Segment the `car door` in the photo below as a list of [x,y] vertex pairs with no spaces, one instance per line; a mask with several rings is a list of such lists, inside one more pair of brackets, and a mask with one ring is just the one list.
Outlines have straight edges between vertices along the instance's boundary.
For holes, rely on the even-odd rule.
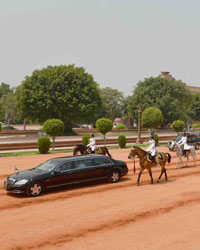
[[72,168],[75,168],[73,169],[72,170],[74,177],[74,179],[78,182],[83,182],[91,180],[94,180],[99,178],[103,176],[102,175],[101,172],[104,171],[98,168],[98,167],[94,165],[94,163],[93,159],[81,159],[73,162]]
[[73,176],[73,174],[71,170],[72,162],[68,161],[66,162],[65,162],[60,165],[53,171],[52,172],[50,176],[51,176],[47,181],[46,179],[46,183],[45,183],[47,187],[60,186],[70,183],[74,181]]
[[98,157],[94,159],[94,164],[96,167],[98,173],[100,177],[106,177],[108,176],[113,165],[112,161],[110,160],[105,157],[99,157],[98,159]]

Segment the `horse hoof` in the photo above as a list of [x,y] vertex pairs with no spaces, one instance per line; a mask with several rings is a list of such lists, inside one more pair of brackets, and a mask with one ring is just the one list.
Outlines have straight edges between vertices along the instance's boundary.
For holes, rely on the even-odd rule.
[[136,186],[139,186],[139,183],[137,183]]
[[161,181],[157,180],[157,184],[158,183]]
[[153,182],[150,183],[153,184]]

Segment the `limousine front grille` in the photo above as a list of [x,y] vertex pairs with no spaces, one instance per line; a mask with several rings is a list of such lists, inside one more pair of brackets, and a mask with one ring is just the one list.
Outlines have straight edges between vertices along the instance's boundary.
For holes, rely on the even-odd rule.
[[7,184],[10,185],[14,184],[16,181],[16,180],[12,178],[8,178],[7,180]]

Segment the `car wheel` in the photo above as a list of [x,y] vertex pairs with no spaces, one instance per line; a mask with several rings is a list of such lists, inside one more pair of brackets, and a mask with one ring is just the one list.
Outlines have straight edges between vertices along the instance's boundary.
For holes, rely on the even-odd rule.
[[120,177],[119,171],[115,170],[114,171],[113,170],[109,176],[109,182],[111,183],[115,183],[119,181]]
[[199,148],[199,144],[196,144],[195,146],[195,150],[198,150]]
[[27,196],[35,197],[40,195],[43,189],[43,187],[41,183],[37,182],[34,182],[30,184],[27,189]]

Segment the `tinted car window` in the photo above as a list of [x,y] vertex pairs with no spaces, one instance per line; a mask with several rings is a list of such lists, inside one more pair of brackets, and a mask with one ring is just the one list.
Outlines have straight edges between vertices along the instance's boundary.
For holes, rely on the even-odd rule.
[[51,161],[46,161],[48,162],[45,162],[41,164],[37,167],[36,168],[36,169],[49,172],[54,169],[56,165],[55,162]]
[[68,170],[70,170],[71,166],[71,162],[66,162],[62,164],[57,170],[60,172],[64,172]]
[[94,159],[94,165],[101,165],[110,164],[111,163],[108,159],[104,158],[98,158]]
[[78,168],[82,168],[92,166],[93,164],[92,159],[87,159],[83,160],[79,160],[74,162],[74,165],[76,169]]

